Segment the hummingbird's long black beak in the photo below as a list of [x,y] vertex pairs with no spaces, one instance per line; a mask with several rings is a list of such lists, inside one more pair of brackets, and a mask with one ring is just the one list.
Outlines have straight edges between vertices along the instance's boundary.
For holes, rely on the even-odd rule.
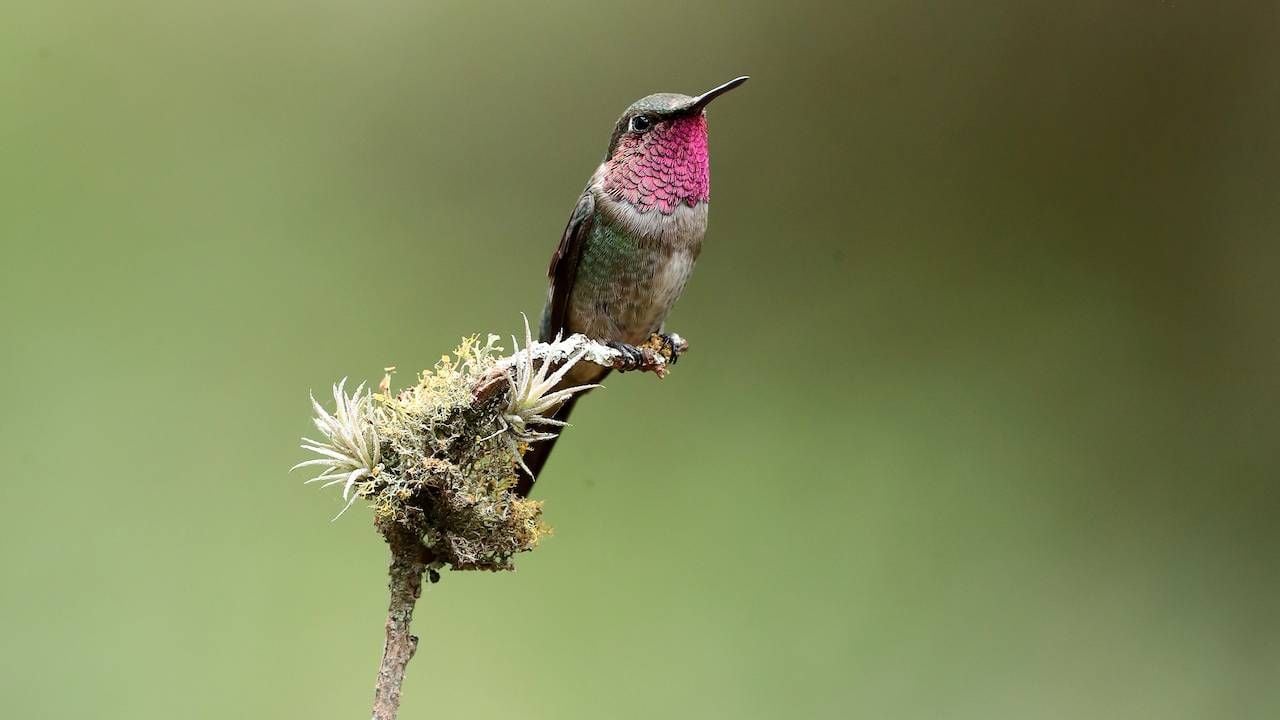
[[697,111],[702,109],[713,100],[717,97],[745,83],[749,78],[749,76],[740,76],[708,91],[695,98],[689,107],[689,111]]

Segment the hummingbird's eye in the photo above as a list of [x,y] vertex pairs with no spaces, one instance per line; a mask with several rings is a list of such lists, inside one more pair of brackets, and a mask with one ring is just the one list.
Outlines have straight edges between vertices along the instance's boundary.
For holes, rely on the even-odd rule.
[[651,128],[652,124],[651,119],[644,115],[637,115],[632,117],[629,124],[629,129],[634,132],[644,132]]

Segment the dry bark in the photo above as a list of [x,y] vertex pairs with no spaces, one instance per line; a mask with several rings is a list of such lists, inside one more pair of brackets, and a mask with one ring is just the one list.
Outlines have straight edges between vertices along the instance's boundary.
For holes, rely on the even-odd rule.
[[418,536],[389,522],[382,530],[390,548],[389,586],[390,598],[385,629],[385,643],[377,678],[372,715],[373,720],[395,720],[400,702],[401,689],[407,665],[417,649],[419,638],[409,632],[415,604],[421,593],[423,575],[431,561],[429,554]]

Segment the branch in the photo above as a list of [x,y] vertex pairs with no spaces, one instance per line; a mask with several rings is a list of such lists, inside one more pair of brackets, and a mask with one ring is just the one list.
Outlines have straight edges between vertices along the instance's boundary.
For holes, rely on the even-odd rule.
[[419,638],[410,634],[410,625],[415,604],[421,593],[422,577],[431,561],[430,555],[418,536],[394,523],[379,524],[391,550],[391,561],[389,569],[389,582],[390,598],[386,623],[384,648],[378,672],[371,720],[395,720],[399,708],[401,689],[407,665],[417,650]]
[[[535,360],[540,359],[561,362],[580,352],[584,353],[584,360],[600,366],[625,371],[635,370],[652,372],[664,378],[674,358],[688,349],[688,343],[677,334],[668,335],[669,342],[660,335],[654,334],[643,344],[636,346],[640,353],[640,359],[630,358],[615,346],[592,340],[581,334],[574,334],[567,338],[549,343],[534,342],[529,345],[528,351]],[[513,357],[500,362],[500,366],[509,366],[517,360]]]
[[623,372],[634,371],[651,372],[663,379],[678,357],[688,350],[688,342],[678,334],[673,333],[665,337],[654,333],[645,343],[635,347],[639,354],[630,356],[616,347],[593,340],[580,333],[548,343],[530,340],[526,347],[501,360],[488,374],[475,385],[473,405],[479,405],[492,398],[495,392],[505,385],[507,376],[518,364],[543,361],[559,364],[582,352],[582,361]]
[[363,385],[347,394],[344,381],[333,386],[334,410],[331,414],[312,396],[313,419],[322,440],[303,439],[303,448],[319,456],[293,466],[321,468],[320,474],[305,482],[341,487],[346,510],[361,498],[370,504],[378,528],[390,549],[388,613],[372,711],[372,720],[396,720],[406,668],[418,648],[418,638],[410,633],[413,611],[422,591],[423,573],[437,581],[437,568],[511,570],[513,555],[533,549],[550,529],[541,519],[542,504],[514,492],[515,468],[524,466],[523,454],[532,443],[550,440],[564,423],[553,416],[570,398],[596,385],[574,385],[566,377],[575,363],[586,362],[622,372],[641,371],[663,376],[689,345],[677,335],[654,335],[639,346],[599,343],[579,334],[547,343],[533,341],[526,320],[524,348],[517,346],[510,356],[498,357],[495,334],[483,345],[476,336],[465,338],[456,351],[422,374],[418,383],[392,395],[389,374],[375,394]]

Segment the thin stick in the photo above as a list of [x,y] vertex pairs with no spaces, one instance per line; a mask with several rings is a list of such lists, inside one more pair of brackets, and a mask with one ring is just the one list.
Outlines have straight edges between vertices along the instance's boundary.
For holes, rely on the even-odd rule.
[[426,549],[416,535],[392,525],[382,528],[391,552],[389,575],[390,598],[385,629],[385,644],[378,672],[372,715],[373,720],[395,720],[400,702],[401,689],[407,665],[417,649],[419,638],[410,634],[410,625],[415,604],[421,593],[422,577],[430,561]]

